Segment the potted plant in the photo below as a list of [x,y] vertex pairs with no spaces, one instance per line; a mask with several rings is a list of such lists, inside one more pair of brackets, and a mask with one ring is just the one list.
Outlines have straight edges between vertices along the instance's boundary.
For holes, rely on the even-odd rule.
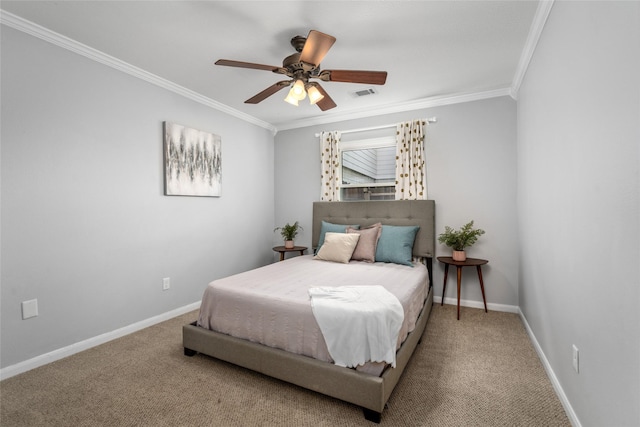
[[458,230],[455,230],[448,226],[445,226],[445,231],[438,236],[438,241],[452,248],[453,252],[452,256],[455,261],[466,261],[466,255],[465,248],[475,244],[479,236],[485,233],[485,231],[481,229],[474,229],[473,227],[474,221],[472,220]]
[[286,248],[294,248],[294,240],[300,230],[304,230],[299,224],[297,220],[293,225],[288,223],[281,227],[276,227],[273,232],[280,230],[281,235],[284,239]]

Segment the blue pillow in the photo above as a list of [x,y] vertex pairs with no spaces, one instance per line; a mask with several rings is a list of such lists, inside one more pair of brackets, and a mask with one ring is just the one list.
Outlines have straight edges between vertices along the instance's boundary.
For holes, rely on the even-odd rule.
[[375,262],[385,262],[413,266],[412,261],[412,254],[415,237],[419,229],[419,226],[399,226],[383,225],[381,234],[376,249]]
[[346,233],[346,228],[349,227],[359,229],[360,225],[349,225],[335,224],[323,221],[322,220],[318,243],[317,247],[315,251],[317,253],[324,242],[325,238],[325,233],[330,232],[342,233]]

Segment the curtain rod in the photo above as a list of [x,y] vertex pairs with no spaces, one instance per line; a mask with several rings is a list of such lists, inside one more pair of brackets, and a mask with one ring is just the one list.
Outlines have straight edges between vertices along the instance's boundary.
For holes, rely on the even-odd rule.
[[[369,131],[395,127],[398,125],[396,124],[390,124],[388,125],[384,125],[372,127],[354,129],[343,131],[341,131],[341,134],[355,133],[358,132]],[[426,118],[426,123],[437,123],[437,119],[436,117]],[[321,133],[317,133],[316,132],[315,137],[319,137]]]

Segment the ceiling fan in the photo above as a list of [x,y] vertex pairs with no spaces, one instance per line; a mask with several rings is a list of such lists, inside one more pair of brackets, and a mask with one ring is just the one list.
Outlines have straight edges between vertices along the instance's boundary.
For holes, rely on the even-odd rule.
[[337,38],[312,29],[307,37],[296,36],[291,39],[291,44],[297,52],[285,58],[282,67],[222,59],[215,62],[216,65],[272,71],[273,73],[286,75],[291,79],[278,82],[245,101],[245,103],[256,104],[286,87],[292,86],[285,101],[297,106],[299,101],[304,99],[308,94],[311,104],[316,104],[323,111],[336,107],[335,103],[319,83],[309,80],[316,79],[326,82],[341,82],[384,85],[386,81],[387,71],[337,70],[320,70],[320,63],[335,42]]

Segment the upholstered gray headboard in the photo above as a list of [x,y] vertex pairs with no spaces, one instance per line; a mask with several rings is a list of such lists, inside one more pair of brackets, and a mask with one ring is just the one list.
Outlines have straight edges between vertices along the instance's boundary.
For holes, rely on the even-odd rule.
[[362,227],[380,222],[389,225],[416,225],[421,226],[416,236],[413,251],[414,256],[435,258],[435,200],[401,200],[399,201],[365,201],[343,202],[314,202],[313,207],[312,243],[313,247],[317,247],[322,221],[338,224],[358,224]]

